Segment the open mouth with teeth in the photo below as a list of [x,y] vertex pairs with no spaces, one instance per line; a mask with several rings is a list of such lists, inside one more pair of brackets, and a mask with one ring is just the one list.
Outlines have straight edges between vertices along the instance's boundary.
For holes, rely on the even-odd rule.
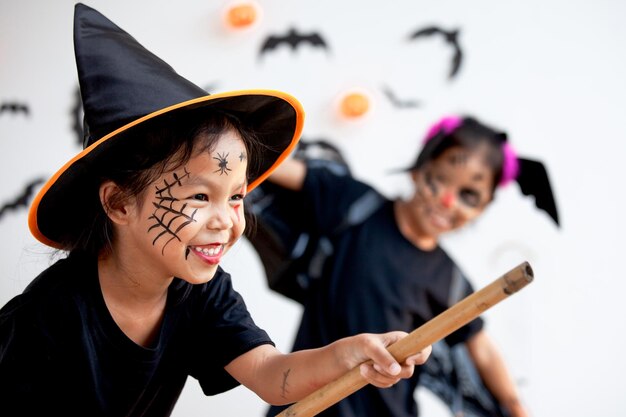
[[201,259],[210,264],[218,264],[224,251],[225,244],[215,244],[213,245],[205,246],[201,247],[197,246],[190,246],[189,250],[201,258]]
[[427,215],[431,224],[438,229],[443,230],[452,229],[454,221],[450,216],[432,208],[429,209],[425,211]]

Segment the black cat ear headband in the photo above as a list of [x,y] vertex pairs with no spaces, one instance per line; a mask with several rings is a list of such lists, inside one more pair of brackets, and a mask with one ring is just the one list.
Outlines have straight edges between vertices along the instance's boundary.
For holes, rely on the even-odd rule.
[[[502,133],[498,135],[502,139],[503,165],[501,179],[498,185],[499,187],[504,186],[514,180],[519,184],[521,192],[525,195],[529,195],[535,197],[535,205],[540,209],[546,211],[559,227],[559,217],[555,201],[546,168],[542,162],[518,156],[509,142],[508,142],[506,133]],[[446,116],[430,127],[424,140],[424,144],[440,133],[449,134],[463,124],[464,119],[457,116]]]

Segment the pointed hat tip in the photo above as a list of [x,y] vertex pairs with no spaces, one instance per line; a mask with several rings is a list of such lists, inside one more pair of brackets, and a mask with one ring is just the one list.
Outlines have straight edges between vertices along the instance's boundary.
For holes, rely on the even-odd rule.
[[86,144],[92,143],[117,128],[131,121],[172,105],[208,95],[206,91],[178,74],[171,66],[148,50],[132,36],[96,10],[81,3],[75,5],[74,38],[74,48],[85,118],[90,134]]

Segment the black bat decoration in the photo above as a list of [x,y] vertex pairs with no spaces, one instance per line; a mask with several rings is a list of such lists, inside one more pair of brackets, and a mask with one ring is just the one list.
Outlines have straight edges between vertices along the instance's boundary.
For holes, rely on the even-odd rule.
[[458,42],[459,31],[457,30],[447,31],[436,26],[432,26],[415,31],[410,37],[411,40],[422,37],[437,35],[442,35],[447,43],[453,48],[454,52],[451,68],[449,75],[449,79],[454,78],[458,72],[462,63],[463,55],[461,48]]
[[10,113],[23,113],[24,115],[29,116],[30,110],[29,112],[29,107],[25,104],[13,102],[3,102],[1,106],[0,107],[0,114],[7,112]]
[[84,138],[83,120],[84,116],[82,101],[79,87],[76,87],[74,94],[74,103],[71,109],[71,116],[73,121],[72,125],[72,129],[74,133],[76,138],[76,142],[79,146],[83,146]]
[[547,172],[545,167],[541,162],[524,158],[518,158],[519,164],[519,173],[516,180],[520,187],[521,192],[525,195],[535,196],[535,205],[540,209],[548,213],[558,226],[560,226],[558,212]]
[[267,52],[272,50],[283,44],[287,44],[293,51],[301,44],[309,44],[315,47],[319,47],[328,50],[329,48],[322,36],[316,32],[305,34],[298,33],[295,28],[291,28],[285,36],[272,35],[268,36],[263,43],[260,52],[261,56]]
[[397,97],[391,88],[385,86],[381,89],[385,95],[390,101],[394,107],[403,109],[410,108],[416,108],[420,106],[420,102],[415,100],[402,100]]
[[0,207],[0,220],[5,213],[10,210],[15,210],[23,207],[28,208],[31,198],[36,187],[45,182],[45,179],[39,178],[27,184],[21,194],[16,198]]
[[218,90],[218,87],[219,83],[215,82],[204,86],[203,89],[207,92],[211,94],[215,94],[213,93]]

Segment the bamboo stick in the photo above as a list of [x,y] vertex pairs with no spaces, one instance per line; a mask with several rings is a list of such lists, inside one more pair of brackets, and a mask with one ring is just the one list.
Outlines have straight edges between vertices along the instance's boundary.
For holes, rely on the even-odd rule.
[[[400,363],[410,356],[437,342],[476,318],[485,311],[506,298],[522,289],[534,279],[533,271],[528,262],[523,262],[486,286],[463,299],[421,326],[402,339],[391,345],[388,349],[396,359]],[[274,417],[312,417],[368,384],[361,375],[357,366],[339,378],[326,385],[279,413]]]

